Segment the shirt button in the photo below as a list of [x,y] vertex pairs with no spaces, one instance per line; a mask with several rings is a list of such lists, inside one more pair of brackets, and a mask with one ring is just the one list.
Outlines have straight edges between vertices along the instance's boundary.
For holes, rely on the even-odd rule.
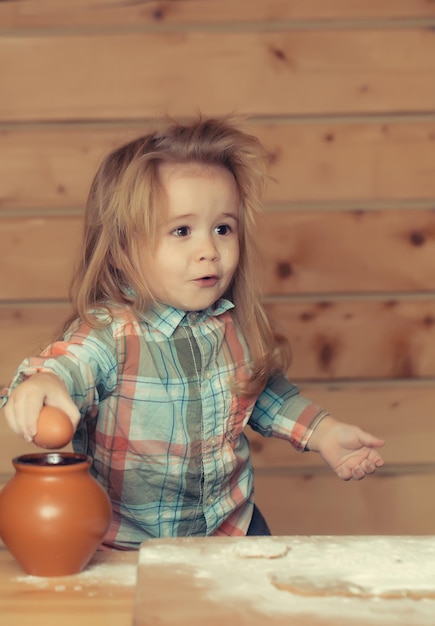
[[210,370],[206,370],[204,373],[205,378],[208,380],[210,380],[212,378],[212,374]]
[[211,446],[215,446],[217,442],[216,438],[214,437],[212,437],[209,441],[209,442]]
[[196,312],[191,312],[188,317],[190,321],[194,322],[196,321],[198,317],[198,313]]
[[209,496],[207,499],[207,503],[211,505],[212,504],[214,503],[215,499],[213,496]]

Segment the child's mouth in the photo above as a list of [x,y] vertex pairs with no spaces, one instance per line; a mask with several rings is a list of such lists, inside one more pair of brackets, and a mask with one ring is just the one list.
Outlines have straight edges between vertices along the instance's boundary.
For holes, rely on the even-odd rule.
[[196,282],[203,286],[214,286],[218,281],[218,277],[214,275],[210,275],[212,276],[207,276],[201,277],[196,280]]

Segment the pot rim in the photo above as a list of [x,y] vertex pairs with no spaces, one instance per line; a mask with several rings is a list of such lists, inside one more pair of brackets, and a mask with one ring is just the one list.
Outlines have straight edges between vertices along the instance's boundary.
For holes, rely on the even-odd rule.
[[12,459],[13,464],[20,467],[39,467],[47,468],[52,467],[56,468],[67,467],[76,467],[81,464],[90,464],[90,458],[84,454],[71,452],[51,451],[49,452],[39,452],[20,455]]

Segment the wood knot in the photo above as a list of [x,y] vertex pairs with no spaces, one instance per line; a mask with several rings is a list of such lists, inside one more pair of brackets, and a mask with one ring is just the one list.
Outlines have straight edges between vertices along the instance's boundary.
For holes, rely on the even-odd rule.
[[319,353],[319,361],[322,368],[326,370],[328,369],[333,359],[334,355],[334,349],[330,343],[325,342],[320,348]]
[[157,21],[161,21],[164,17],[164,12],[162,8],[156,8],[152,13],[152,17]]
[[409,239],[412,245],[417,246],[421,246],[425,244],[426,240],[426,236],[422,233],[418,231],[415,231],[410,234]]
[[364,209],[356,209],[352,211],[352,214],[358,219],[359,219],[365,216],[366,212],[366,210]]
[[326,301],[320,301],[317,303],[317,307],[320,309],[324,310],[332,307],[332,302]]
[[287,58],[283,50],[282,50],[278,48],[271,48],[271,50],[274,56],[278,59],[282,61],[288,60],[287,59]]
[[423,320],[423,324],[428,327],[432,327],[435,321],[434,317],[430,315],[426,315]]
[[280,156],[280,151],[278,150],[274,150],[276,151],[270,152],[268,153],[267,158],[269,165],[273,165],[274,164],[279,160]]
[[312,312],[306,311],[301,313],[300,318],[303,322],[312,320],[315,316],[316,315]]
[[254,439],[250,441],[250,447],[252,452],[257,454],[261,452],[263,448],[263,446],[262,442],[256,439]]
[[279,278],[283,279],[286,278],[290,277],[293,273],[293,269],[290,263],[286,261],[282,261],[284,262],[279,262],[276,267],[276,272]]

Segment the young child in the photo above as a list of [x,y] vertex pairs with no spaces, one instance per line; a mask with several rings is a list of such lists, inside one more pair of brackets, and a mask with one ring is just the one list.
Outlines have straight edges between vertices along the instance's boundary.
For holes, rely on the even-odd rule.
[[185,125],[173,122],[112,152],[102,163],[91,186],[86,210],[83,247],[71,286],[72,314],[62,336],[37,357],[26,358],[3,393],[6,419],[13,430],[29,441],[35,436],[40,409],[45,403],[65,410],[75,427],[74,450],[92,457],[92,472],[108,492],[113,508],[113,520],[104,545],[120,549],[137,549],[142,541],[151,537],[270,534],[267,524],[254,503],[253,472],[245,429],[246,424],[263,435],[287,439],[298,451],[316,450],[342,480],[361,479],[384,463],[376,449],[385,443],[357,427],[341,423],[303,396],[284,374],[288,365],[286,347],[275,334],[263,308],[256,283],[255,216],[260,209],[268,157],[257,139],[239,128],[232,118],[210,119],[201,117]]

